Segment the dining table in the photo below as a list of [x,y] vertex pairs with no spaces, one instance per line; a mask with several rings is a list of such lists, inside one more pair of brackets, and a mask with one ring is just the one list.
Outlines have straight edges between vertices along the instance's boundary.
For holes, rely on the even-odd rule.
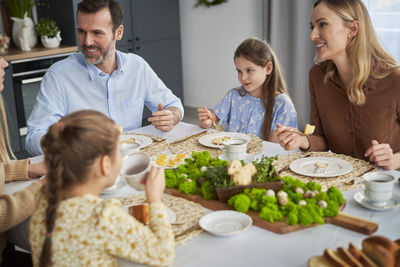
[[[175,259],[172,266],[199,267],[227,266],[231,267],[254,266],[294,267],[307,266],[307,262],[310,257],[323,254],[326,248],[348,247],[350,242],[360,248],[367,235],[327,223],[284,234],[279,234],[253,225],[247,230],[235,235],[227,237],[216,236],[204,231],[192,239],[176,246]],[[400,238],[400,208],[398,207],[389,210],[379,211],[367,209],[361,206],[353,199],[353,195],[361,189],[356,189],[348,191],[342,191],[343,195],[346,200],[346,204],[342,212],[347,214],[377,223],[379,226],[374,235],[380,235],[395,240]],[[134,130],[135,133],[147,134],[161,137],[170,142],[187,135],[198,133],[205,130],[195,125],[180,121],[170,132],[161,132],[150,125]],[[264,141],[262,152],[254,157],[282,155],[296,151],[286,151],[278,144]],[[138,194],[144,194],[126,185],[111,194],[101,196],[105,198],[118,198]],[[28,186],[32,181],[19,181],[5,184],[5,193],[11,194]],[[397,180],[400,176],[400,171],[387,171],[379,169],[379,171],[392,174],[396,180],[394,187],[394,197],[400,197],[400,185]],[[123,259],[118,259],[119,266],[142,266]],[[31,160],[35,162],[43,160],[43,157],[36,157]],[[204,208],[206,214],[214,211]]]

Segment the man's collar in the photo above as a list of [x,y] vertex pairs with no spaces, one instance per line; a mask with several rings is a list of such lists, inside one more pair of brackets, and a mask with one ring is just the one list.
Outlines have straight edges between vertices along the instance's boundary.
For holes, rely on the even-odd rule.
[[[85,58],[82,52],[81,55],[83,59],[83,61],[89,73],[90,79],[91,80],[93,80],[100,76],[105,74],[103,71],[98,68],[93,64],[89,63]],[[124,60],[123,56],[120,52],[116,50],[115,56],[116,54],[116,60],[117,68],[115,71],[123,73],[123,66]]]

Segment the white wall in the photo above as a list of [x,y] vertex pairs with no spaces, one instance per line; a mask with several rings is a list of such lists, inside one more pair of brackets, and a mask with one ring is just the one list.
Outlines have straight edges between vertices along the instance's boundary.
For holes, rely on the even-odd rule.
[[263,27],[262,22],[262,0],[230,0],[226,3],[208,8],[202,7],[193,8],[198,0],[180,0],[180,16],[181,32],[184,100],[185,106],[194,107],[198,107],[203,106],[211,108],[220,101],[226,92],[230,89],[239,85],[235,68],[233,61],[233,55],[236,48],[243,40],[249,37],[257,37],[262,38]]

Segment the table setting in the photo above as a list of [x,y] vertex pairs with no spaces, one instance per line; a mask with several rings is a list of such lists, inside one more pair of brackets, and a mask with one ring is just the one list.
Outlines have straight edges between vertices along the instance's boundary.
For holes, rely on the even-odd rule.
[[[307,266],[308,259],[316,255],[323,255],[325,249],[346,246],[351,242],[361,248],[361,242],[370,234],[385,236],[393,240],[398,239],[400,235],[398,224],[400,217],[399,201],[400,187],[398,181],[400,171],[384,171],[364,161],[330,152],[315,152],[285,151],[277,144],[263,141],[255,136],[241,134],[237,135],[220,131],[205,131],[196,125],[180,122],[169,132],[165,133],[148,126],[121,135],[121,145],[136,142],[139,146],[122,148],[123,157],[128,157],[132,154],[145,153],[150,161],[145,164],[146,168],[140,171],[145,173],[147,166],[152,164],[167,167],[165,174],[184,169],[186,162],[195,160],[192,153],[209,153],[210,157],[217,158],[219,162],[228,161],[226,144],[236,139],[246,140],[246,151],[238,154],[244,164],[261,161],[267,157],[275,158],[270,164],[277,176],[284,177],[289,176],[302,182],[307,189],[311,181],[321,185],[320,193],[334,186],[342,192],[345,203],[340,206],[339,214],[348,215],[343,217],[337,216],[338,223],[331,222],[332,218],[327,219],[324,224],[318,224],[289,226],[283,221],[276,221],[272,223],[260,218],[256,211],[242,212],[234,211],[233,207],[217,199],[206,200],[199,194],[184,194],[173,188],[166,189],[163,201],[175,216],[175,221],[171,223],[177,244],[175,260],[172,266],[267,266]],[[145,202],[145,197],[137,183],[129,182],[123,167],[120,175],[113,186],[104,190],[102,194],[103,198],[118,198],[124,207]],[[389,189],[392,193],[390,197],[382,200],[371,201],[371,194],[366,191],[365,177],[375,173],[388,175]],[[29,181],[21,184],[6,184],[5,193],[12,193]],[[119,266],[136,266],[136,265],[119,258]],[[358,229],[336,227],[350,224]],[[227,137],[230,139],[212,141],[217,138],[223,139]],[[378,181],[379,185],[387,183]],[[276,232],[271,228],[280,229]],[[171,160],[174,164],[167,164]]]

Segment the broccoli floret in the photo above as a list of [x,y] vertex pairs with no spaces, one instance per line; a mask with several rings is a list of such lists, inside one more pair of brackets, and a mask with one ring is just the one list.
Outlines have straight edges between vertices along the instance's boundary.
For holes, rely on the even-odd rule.
[[296,193],[291,191],[286,192],[288,193],[289,199],[296,203],[300,202],[299,201],[304,199],[304,195],[300,193]]
[[330,199],[338,203],[339,206],[345,203],[345,199],[344,199],[342,194],[336,187],[332,186],[327,190],[327,194]]
[[311,207],[305,206],[300,206],[298,212],[298,219],[300,224],[304,226],[306,226],[310,225],[313,221],[313,220],[310,208]]
[[259,213],[259,217],[272,223],[275,221],[280,221],[283,219],[283,215],[279,209],[277,205],[269,203],[262,207],[260,212]]
[[331,200],[327,202],[327,208],[323,209],[324,216],[327,217],[336,217],[334,216],[338,215],[339,210],[339,206],[337,202]]
[[318,184],[312,181],[311,181],[307,183],[307,186],[309,190],[314,190],[321,191],[321,185]]
[[261,202],[260,200],[261,204],[259,205],[263,206],[268,203],[275,204],[277,204],[277,198],[274,196],[268,196],[264,195],[262,196],[261,197]]
[[283,205],[279,206],[279,207],[281,211],[284,216],[288,216],[288,214],[292,212],[296,212],[297,215],[298,206],[299,205],[297,205],[291,201],[288,201],[288,203],[286,205],[282,206]]
[[169,170],[165,170],[165,179],[166,187],[169,188],[175,188],[179,186],[179,184],[185,180],[185,176],[181,174],[182,175],[180,175],[172,170],[173,169],[167,169]]
[[216,195],[214,187],[211,183],[211,181],[207,180],[201,184],[200,193],[201,191],[202,196],[205,200],[216,199],[217,199],[217,195]]
[[287,215],[286,222],[289,225],[296,225],[298,222],[298,214],[297,209],[296,209],[292,211]]
[[246,213],[248,210],[250,206],[251,201],[249,197],[243,193],[232,196],[228,201],[228,205],[232,206],[235,210],[241,212]]
[[191,194],[195,194],[197,191],[197,182],[193,180],[188,180],[179,184],[178,188],[179,192],[180,192],[187,195]]

